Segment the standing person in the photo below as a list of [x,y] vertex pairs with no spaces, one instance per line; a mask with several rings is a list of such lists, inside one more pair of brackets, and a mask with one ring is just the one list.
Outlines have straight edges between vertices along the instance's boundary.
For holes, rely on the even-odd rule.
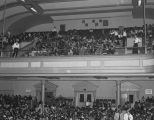
[[128,110],[128,116],[129,120],[133,120],[133,116]]
[[126,47],[127,45],[127,33],[124,29],[123,34],[123,38],[122,36],[123,43],[123,47]]
[[19,48],[20,48],[20,46],[18,40],[19,42],[18,38],[15,43],[12,45],[13,53],[13,57],[17,57]]
[[57,30],[55,26],[54,27],[52,31],[53,36],[55,37],[57,34]]
[[128,110],[124,115],[124,120],[133,120],[133,116],[132,115]]
[[138,54],[138,44],[142,41],[136,36],[135,36],[133,48],[133,54]]
[[154,53],[154,39],[152,42],[152,53]]
[[118,110],[115,112],[114,119],[115,120],[120,120],[120,110]]
[[126,112],[122,107],[122,109],[120,115],[120,120],[124,120],[124,116]]
[[154,113],[152,113],[151,120],[154,120]]

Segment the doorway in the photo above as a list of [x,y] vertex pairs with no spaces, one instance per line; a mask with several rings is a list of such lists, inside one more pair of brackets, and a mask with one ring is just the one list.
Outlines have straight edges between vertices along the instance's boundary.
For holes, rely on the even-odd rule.
[[125,102],[128,102],[132,104],[136,101],[138,100],[139,96],[140,86],[131,82],[123,82],[121,85],[121,102],[122,106]]
[[121,96],[121,101],[122,105],[127,102],[131,103],[132,105],[135,101],[135,92],[134,94],[127,92],[126,93],[122,93]]
[[129,102],[132,103],[134,102],[134,95],[129,95]]
[[82,107],[84,107],[89,106],[89,107],[93,106],[93,103],[96,97],[96,91],[98,87],[98,86],[90,82],[86,81],[83,81],[78,83],[74,85],[73,86],[74,90],[74,94],[75,106]]
[[94,93],[93,92],[83,91],[85,92],[80,92],[76,93],[79,95],[77,95],[78,97],[76,99],[78,108],[79,107],[88,107],[89,105],[89,107],[93,105],[94,99]]

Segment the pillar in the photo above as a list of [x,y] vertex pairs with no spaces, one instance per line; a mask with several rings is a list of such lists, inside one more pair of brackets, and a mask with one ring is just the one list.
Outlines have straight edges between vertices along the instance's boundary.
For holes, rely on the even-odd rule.
[[121,105],[121,82],[122,81],[118,80],[116,82],[116,104],[118,108],[118,105]]
[[42,92],[41,90],[42,94],[41,98],[42,102],[42,114],[44,111],[45,99],[45,80],[42,80],[41,82]]

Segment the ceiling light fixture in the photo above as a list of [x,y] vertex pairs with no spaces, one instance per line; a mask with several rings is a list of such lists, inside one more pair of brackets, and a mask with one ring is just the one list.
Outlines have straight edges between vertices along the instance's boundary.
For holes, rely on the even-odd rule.
[[33,8],[30,8],[32,11],[37,13],[37,10]]

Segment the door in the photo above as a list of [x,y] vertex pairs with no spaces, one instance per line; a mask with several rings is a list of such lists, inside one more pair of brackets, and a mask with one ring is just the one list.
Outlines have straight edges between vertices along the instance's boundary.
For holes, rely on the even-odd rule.
[[121,102],[123,106],[124,103],[130,101],[128,102],[133,103],[135,100],[135,93],[131,92],[124,92],[126,93],[122,93],[121,96]]
[[87,94],[86,92],[86,98],[87,96],[86,102],[86,106],[92,106],[94,101],[93,93],[92,92],[88,92]]
[[124,105],[126,101],[127,103],[128,100],[128,94],[126,93],[122,93],[121,96],[121,104]]
[[77,92],[76,101],[76,106],[80,107],[84,107],[93,105],[94,98],[92,97],[94,96],[93,93],[94,92]]
[[65,32],[66,26],[65,24],[61,24],[60,26],[60,30],[61,32]]
[[85,92],[79,92],[78,95],[77,102],[77,106],[81,107],[85,107]]
[[134,95],[129,95],[129,102],[132,103],[134,102]]

